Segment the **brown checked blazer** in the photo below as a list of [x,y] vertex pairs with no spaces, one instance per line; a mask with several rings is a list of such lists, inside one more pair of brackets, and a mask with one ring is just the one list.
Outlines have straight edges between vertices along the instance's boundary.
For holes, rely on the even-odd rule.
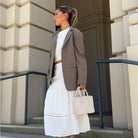
[[[82,84],[86,85],[87,77],[87,64],[85,56],[85,50],[83,40],[83,33],[78,29],[72,26],[70,26],[69,31],[68,31],[63,44],[62,53],[61,58],[62,56],[62,63],[63,75],[66,88],[69,91],[76,90],[77,86],[77,84]],[[57,37],[60,30],[59,28],[58,30],[53,33],[52,41],[51,46],[50,54],[50,58],[48,70],[47,79],[47,83],[48,87],[49,87],[51,83],[51,79],[53,74],[54,68],[54,60],[56,45]]]

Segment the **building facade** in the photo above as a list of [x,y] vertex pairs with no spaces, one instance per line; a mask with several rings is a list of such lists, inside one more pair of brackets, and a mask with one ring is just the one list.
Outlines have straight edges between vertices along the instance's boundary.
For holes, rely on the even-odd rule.
[[[126,59],[138,61],[138,0],[74,0],[65,1],[63,0],[1,0],[0,5],[1,16],[0,25],[0,35],[1,39],[0,44],[0,60],[1,58],[0,67],[1,65],[0,72],[1,78],[32,71],[47,73],[49,57],[50,46],[52,39],[52,34],[56,29],[53,18],[56,6],[65,5],[77,8],[78,12],[78,23],[76,27],[82,31],[84,35],[84,42],[88,67],[88,73],[87,86],[86,88],[90,94],[94,96],[96,112],[98,112],[97,78],[96,73],[96,60],[101,59]],[[133,129],[134,138],[138,138],[138,84],[138,66],[114,63],[109,66],[105,65],[101,65],[101,80],[103,112],[112,114],[113,120],[113,128],[124,128]],[[28,94],[26,95],[26,76],[22,76],[1,81],[0,84],[1,89],[0,94],[1,101],[0,108],[1,113],[0,115],[1,123],[8,124],[25,124],[26,106],[27,108],[27,118],[28,122],[33,116],[43,116],[43,112],[45,95],[45,76],[36,74],[30,74],[28,82]],[[28,100],[26,105],[26,96]]]

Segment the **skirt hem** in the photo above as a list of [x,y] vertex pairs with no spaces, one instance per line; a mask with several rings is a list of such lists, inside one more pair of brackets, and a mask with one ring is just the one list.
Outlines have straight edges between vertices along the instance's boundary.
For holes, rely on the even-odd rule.
[[88,130],[84,130],[77,132],[72,132],[68,134],[60,135],[55,135],[51,134],[53,135],[47,133],[47,135],[45,132],[45,136],[58,137],[66,137],[72,135],[78,135],[82,133],[85,133],[91,130],[92,129],[86,129]]

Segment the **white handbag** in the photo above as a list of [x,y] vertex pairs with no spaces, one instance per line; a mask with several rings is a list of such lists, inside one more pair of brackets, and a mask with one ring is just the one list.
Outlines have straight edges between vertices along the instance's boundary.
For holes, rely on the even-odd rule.
[[[75,97],[72,98],[72,102],[73,112],[78,115],[81,114],[92,113],[96,112],[95,111],[94,105],[93,96],[89,96],[87,91],[86,89],[82,90],[80,90],[80,86],[79,88],[78,86],[76,90]],[[84,94],[81,95],[81,93],[83,93],[84,91]],[[79,95],[80,96],[76,96],[78,93]],[[87,96],[85,96],[85,94],[86,92]]]

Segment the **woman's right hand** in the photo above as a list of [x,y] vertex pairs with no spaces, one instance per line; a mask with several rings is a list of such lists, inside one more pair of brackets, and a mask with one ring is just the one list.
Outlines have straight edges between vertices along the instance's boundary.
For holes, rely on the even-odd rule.
[[77,87],[80,86],[80,90],[84,90],[85,89],[85,85],[81,84],[77,84]]

